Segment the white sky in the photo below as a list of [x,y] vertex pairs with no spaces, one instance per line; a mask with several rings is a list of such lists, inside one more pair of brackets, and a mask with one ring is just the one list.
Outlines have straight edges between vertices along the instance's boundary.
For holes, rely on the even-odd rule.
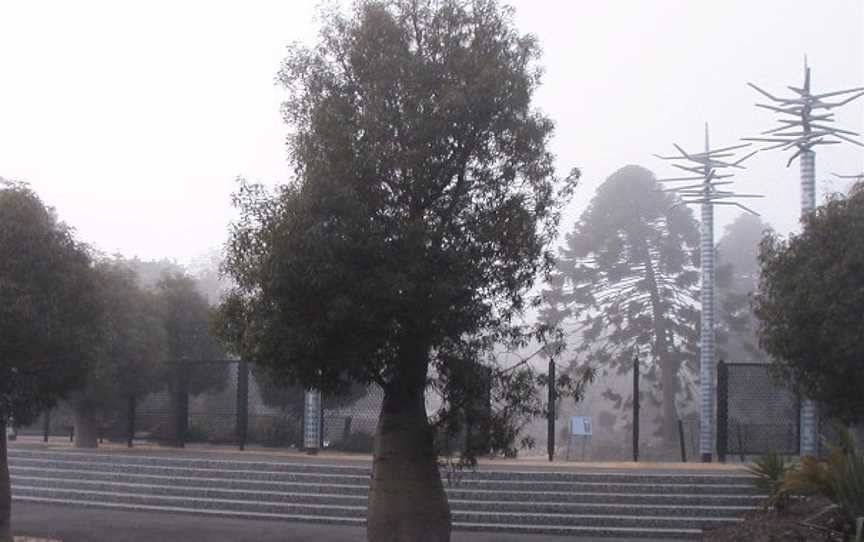
[[[229,199],[237,175],[276,184],[287,179],[284,144],[285,131],[278,109],[282,93],[273,81],[288,42],[314,39],[314,1],[242,2],[150,0],[146,2],[0,0],[0,176],[27,181],[79,232],[79,237],[104,251],[185,262],[224,242],[232,212]],[[590,199],[596,186],[620,166],[636,162],[666,177],[675,172],[651,154],[670,152],[674,141],[689,149],[701,149],[704,122],[711,122],[712,142],[724,146],[775,126],[773,114],[753,107],[759,96],[745,85],[749,80],[773,92],[801,83],[805,52],[813,69],[813,89],[818,92],[864,85],[864,3],[860,0],[515,0],[519,29],[537,35],[544,50],[545,82],[535,103],[557,122],[554,147],[562,174],[577,165],[585,173],[565,228]],[[769,197],[752,205],[779,230],[786,232],[796,228],[799,205],[797,162],[787,170],[783,154],[759,154],[739,178],[739,190],[762,192]],[[858,173],[864,170],[863,149],[845,145],[817,150],[817,180],[823,190],[831,172]],[[839,125],[856,131],[864,129],[863,99],[838,112]],[[726,210],[719,215],[720,227],[736,214]]]

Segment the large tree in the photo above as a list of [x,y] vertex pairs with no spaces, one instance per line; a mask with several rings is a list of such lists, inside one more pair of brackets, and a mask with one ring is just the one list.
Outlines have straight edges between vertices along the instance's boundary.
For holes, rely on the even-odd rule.
[[[0,426],[5,427],[8,420],[13,419],[16,424],[27,424],[83,378],[95,342],[93,333],[99,310],[95,282],[87,249],[75,239],[72,233],[28,186],[0,180]],[[11,542],[11,500],[5,436],[0,439],[0,542]]]
[[757,325],[751,304],[751,297],[756,290],[759,278],[759,264],[758,260],[759,246],[764,235],[771,227],[757,216],[749,214],[742,214],[726,227],[717,247],[717,318],[717,330],[718,356],[722,359],[734,361],[755,361],[764,358],[765,354],[759,350],[756,333]]
[[826,406],[826,414],[854,423],[864,419],[864,323],[861,316],[864,305],[864,186],[858,184],[847,197],[836,196],[807,216],[802,233],[783,240],[775,234],[766,235],[760,251],[761,274],[758,293],[755,297],[755,311],[759,321],[759,345],[773,357],[775,369],[789,381],[797,392]]
[[475,379],[462,378],[489,360],[494,344],[519,334],[515,318],[525,306],[524,294],[549,261],[546,248],[555,234],[560,207],[571,193],[575,178],[556,179],[548,145],[553,123],[530,106],[539,81],[536,40],[515,31],[511,11],[493,0],[387,1],[359,1],[348,15],[338,11],[323,12],[319,43],[311,48],[293,45],[279,75],[289,94],[283,110],[291,131],[288,146],[295,179],[271,196],[260,186],[243,184],[235,199],[241,215],[231,232],[225,267],[237,285],[222,306],[222,331],[237,352],[283,380],[332,392],[344,391],[353,382],[379,384],[385,392],[376,435],[367,524],[368,539],[375,541],[449,541],[450,513],[439,472],[423,393],[431,386],[446,390]]
[[169,432],[172,439],[179,443],[183,443],[188,426],[188,417],[182,415],[188,411],[188,398],[209,391],[220,391],[226,386],[229,375],[228,364],[224,363],[225,355],[211,329],[212,308],[192,277],[182,272],[170,272],[162,275],[155,287],[166,344],[167,367],[164,372],[167,386],[171,399],[171,410],[176,415],[172,417]]
[[693,374],[698,326],[698,226],[689,210],[677,202],[670,193],[660,191],[653,174],[644,168],[630,165],[618,170],[599,187],[589,206],[575,224],[558,253],[558,262],[544,295],[547,304],[541,314],[546,322],[564,327],[572,338],[569,347],[576,363],[593,365],[607,371],[630,372],[634,353],[646,358],[650,366],[645,376],[655,383],[662,395],[662,435],[669,443],[676,438],[676,393],[689,391],[680,385],[680,380]]
[[82,385],[69,395],[69,403],[73,411],[75,447],[97,447],[99,425],[127,419],[137,400],[163,386],[166,355],[166,341],[155,294],[140,287],[134,273],[124,260],[116,259],[99,262],[95,269],[99,283],[99,299],[103,314],[98,324],[99,338],[87,376]]

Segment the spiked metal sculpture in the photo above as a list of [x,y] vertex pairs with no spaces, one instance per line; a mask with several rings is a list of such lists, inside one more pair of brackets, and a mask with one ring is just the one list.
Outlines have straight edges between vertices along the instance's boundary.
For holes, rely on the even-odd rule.
[[[794,151],[787,162],[787,167],[800,156],[801,198],[801,220],[815,208],[815,153],[813,148],[819,145],[839,144],[844,141],[864,147],[862,143],[855,138],[860,134],[830,125],[836,121],[831,110],[849,103],[864,95],[864,87],[814,94],[811,90],[811,72],[805,60],[804,82],[802,87],[788,87],[795,95],[785,98],[777,97],[751,83],[747,84],[774,103],[756,105],[780,114],[779,126],[762,133],[762,137],[742,138],[746,141],[765,143],[763,150],[779,149]],[[816,455],[818,446],[818,421],[815,402],[803,401],[801,408],[801,431],[800,440],[801,454]]]
[[864,172],[858,174],[852,175],[842,175],[835,173],[832,174],[838,178],[846,180],[852,180],[856,183],[864,182]]
[[710,148],[708,126],[706,122],[705,131],[705,151],[700,153],[688,153],[679,145],[673,144],[680,155],[666,156],[654,155],[664,160],[684,163],[673,163],[672,166],[687,172],[690,176],[660,179],[659,182],[670,183],[699,181],[694,184],[664,189],[664,191],[675,191],[681,198],[681,204],[701,204],[701,321],[700,344],[700,451],[703,462],[711,462],[714,448],[714,424],[715,310],[714,205],[736,206],[750,213],[757,214],[743,204],[732,200],[736,198],[758,198],[763,196],[755,194],[742,194],[717,187],[730,185],[733,181],[723,181],[734,175],[718,172],[732,168],[744,169],[741,164],[759,151],[753,151],[734,161],[735,151],[748,147],[749,143],[714,149]]

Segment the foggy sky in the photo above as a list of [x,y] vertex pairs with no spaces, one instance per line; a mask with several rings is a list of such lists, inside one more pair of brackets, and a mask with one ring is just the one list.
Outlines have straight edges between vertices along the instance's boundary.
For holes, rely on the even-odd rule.
[[[314,1],[248,2],[165,1],[131,2],[56,2],[0,0],[0,176],[28,181],[86,241],[104,251],[145,258],[173,258],[183,263],[223,243],[232,213],[229,197],[238,175],[272,184],[288,180],[284,141],[286,131],[278,111],[283,94],[273,81],[287,44],[315,38]],[[686,149],[701,150],[704,122],[710,122],[712,143],[722,147],[776,126],[773,114],[753,107],[759,96],[744,84],[749,81],[785,96],[785,85],[801,85],[805,53],[812,69],[815,93],[864,85],[864,9],[861,0],[796,1],[784,0],[515,0],[517,27],[538,36],[544,52],[545,79],[534,103],[557,123],[553,145],[561,175],[575,165],[583,169],[583,180],[562,230],[568,231],[599,183],[621,166],[636,162],[663,177],[675,173],[651,153],[668,154],[676,141]],[[738,177],[737,189],[769,196],[751,205],[783,233],[797,228],[799,201],[797,162],[787,169],[785,155],[774,152],[757,155]],[[817,148],[817,187],[821,195],[832,172],[856,174],[864,171],[863,149],[845,145]],[[838,112],[839,126],[856,131],[864,129],[864,98]],[[719,210],[717,235],[738,212]],[[834,190],[847,185],[835,180]]]

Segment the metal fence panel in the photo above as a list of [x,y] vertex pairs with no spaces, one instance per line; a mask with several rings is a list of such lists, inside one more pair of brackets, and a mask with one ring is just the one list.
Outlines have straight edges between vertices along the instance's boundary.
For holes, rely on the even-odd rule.
[[[163,388],[142,398],[132,398],[124,404],[97,414],[100,440],[128,444],[153,443],[182,446],[188,443],[229,444],[244,448],[247,444],[303,449],[303,389],[299,387],[280,388],[267,381],[247,363],[237,360],[172,362]],[[371,452],[384,391],[375,385],[365,389],[359,387],[347,398],[323,396],[322,438],[324,447],[357,452]],[[47,438],[73,438],[73,416],[69,405],[62,403],[29,426],[19,428],[19,434]]]
[[798,398],[788,386],[771,375],[768,364],[758,363],[721,363],[718,368],[718,433],[717,437],[718,453],[722,459],[726,454],[743,455],[759,455],[772,452],[780,454],[795,455],[800,451],[799,429],[800,405]]

